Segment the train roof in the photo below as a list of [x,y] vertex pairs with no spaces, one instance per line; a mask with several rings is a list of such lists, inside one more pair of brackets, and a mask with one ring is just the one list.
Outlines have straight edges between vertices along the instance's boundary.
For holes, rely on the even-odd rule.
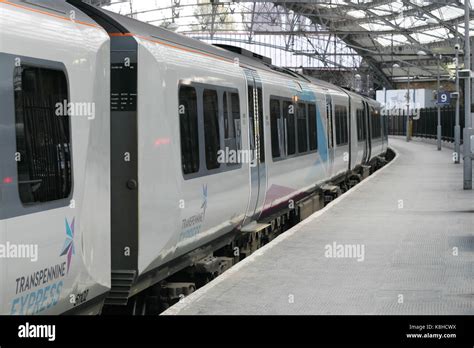
[[237,57],[240,63],[249,67],[283,75],[288,78],[302,82],[308,82],[325,89],[336,91],[358,96],[368,100],[373,104],[375,101],[325,81],[310,76],[297,73],[288,69],[272,65],[270,61],[264,57],[237,47],[225,45],[212,45],[163,28],[159,27],[94,6],[85,3],[81,0],[69,0],[65,1],[49,0],[29,0],[30,1],[9,0],[13,3],[21,6],[28,7],[36,11],[41,12],[55,16],[61,15],[68,18],[72,9],[78,8],[87,14],[77,11],[75,20],[91,24],[97,23],[110,34],[132,34],[142,38],[158,39],[167,43],[186,48],[232,61]]
[[[9,0],[4,3],[12,5],[18,9],[25,9],[54,17],[59,18],[70,20],[71,12],[72,10],[76,10],[74,13],[74,21],[78,23],[91,25],[92,26],[97,26],[96,22],[95,22],[88,16],[82,12],[77,10],[77,8],[70,4],[65,1],[49,0],[27,0],[29,1],[21,0]],[[99,31],[100,29],[98,26],[97,28]]]
[[67,1],[84,10],[94,12],[93,18],[111,34],[132,34],[142,38],[158,39],[167,43],[223,58],[232,61],[237,57],[241,64],[254,68],[280,74],[297,81],[316,83],[330,89],[338,90],[338,87],[329,83],[318,80],[295,72],[288,69],[272,65],[266,58],[237,47],[226,45],[212,45],[163,28],[159,27],[97,7],[85,4],[80,0],[69,0]]

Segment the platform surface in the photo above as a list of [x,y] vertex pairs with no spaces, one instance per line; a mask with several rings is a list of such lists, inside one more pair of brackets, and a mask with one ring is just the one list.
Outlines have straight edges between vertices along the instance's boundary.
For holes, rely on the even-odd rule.
[[[452,150],[444,148],[440,153],[434,145],[414,141],[407,143],[400,139],[390,138],[390,146],[398,152],[397,158],[388,165],[323,209],[280,236],[226,272],[221,276],[165,311],[163,315],[186,314],[232,315],[237,314],[261,315],[284,314],[428,314],[432,315],[455,314],[474,315],[474,191],[462,191],[462,165],[452,164]],[[340,245],[358,245],[360,257],[364,245],[364,258],[330,258],[328,249],[335,244]]]

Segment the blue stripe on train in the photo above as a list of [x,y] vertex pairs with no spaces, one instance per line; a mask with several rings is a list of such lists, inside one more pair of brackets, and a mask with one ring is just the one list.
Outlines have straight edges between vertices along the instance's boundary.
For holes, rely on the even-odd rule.
[[[323,163],[326,164],[328,160],[328,150],[327,145],[328,143],[326,133],[319,106],[317,102],[316,97],[313,91],[309,89],[305,83],[301,83],[302,89],[301,93],[295,86],[289,86],[292,90],[298,97],[302,101],[310,102],[314,102],[316,106],[316,123],[318,147],[318,152]],[[316,161],[315,165],[318,163]]]

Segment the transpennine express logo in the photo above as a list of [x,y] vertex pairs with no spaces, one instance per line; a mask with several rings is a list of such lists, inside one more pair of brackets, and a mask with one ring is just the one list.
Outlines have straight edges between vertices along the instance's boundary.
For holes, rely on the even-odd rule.
[[182,230],[179,239],[179,241],[190,238],[194,237],[199,234],[200,231],[205,218],[208,200],[208,189],[207,184],[202,186],[202,194],[201,192],[202,201],[200,211],[188,218],[182,219]]
[[73,255],[75,254],[74,243],[74,227],[75,219],[74,217],[70,225],[66,217],[65,219],[66,231],[67,236],[61,253],[60,256],[67,255],[67,272],[68,274],[70,268],[72,256]]

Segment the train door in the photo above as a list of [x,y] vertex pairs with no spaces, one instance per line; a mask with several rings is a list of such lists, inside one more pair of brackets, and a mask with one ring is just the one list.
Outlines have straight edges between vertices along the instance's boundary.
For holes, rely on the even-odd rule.
[[250,181],[251,189],[249,203],[245,219],[243,225],[247,224],[252,221],[257,220],[262,209],[265,197],[266,187],[266,170],[265,163],[264,130],[263,101],[262,84],[257,72],[252,70],[246,69],[248,107],[249,125],[249,146],[251,162],[250,163]]
[[326,114],[327,136],[328,158],[328,167],[332,169],[334,162],[334,121],[333,108],[332,97],[327,94],[326,97]]
[[362,159],[362,163],[366,163],[370,160],[371,152],[371,139],[370,124],[371,126],[370,117],[370,109],[367,102],[363,101],[364,107],[364,124],[363,122],[364,127],[365,145],[364,154]]

